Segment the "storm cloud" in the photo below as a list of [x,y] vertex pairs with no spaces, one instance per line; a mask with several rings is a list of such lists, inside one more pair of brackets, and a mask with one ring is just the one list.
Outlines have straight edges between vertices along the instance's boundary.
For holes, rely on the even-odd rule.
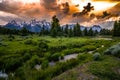
[[[2,14],[0,14],[0,20],[3,22],[9,20],[7,21],[14,19],[19,20],[19,21],[23,19],[24,20],[29,20],[33,18],[40,19],[40,20],[45,19],[49,21],[50,21],[52,16],[56,15],[60,20],[60,21],[62,24],[71,23],[77,23],[75,22],[83,23],[90,22],[101,21],[112,17],[119,16],[120,14],[119,9],[120,5],[119,0],[90,0],[93,1],[103,1],[118,2],[118,4],[113,7],[109,8],[111,9],[106,10],[107,13],[103,14],[103,11],[102,11],[98,13],[94,13],[94,8],[97,7],[93,5],[92,2],[88,3],[86,3],[83,7],[82,5],[83,9],[80,9],[81,5],[82,4],[76,4],[78,3],[74,4],[73,5],[72,0],[63,0],[65,1],[61,0],[40,0],[40,3],[24,3],[19,0],[20,1],[10,0],[4,0],[4,1],[0,3],[0,12],[5,12]],[[8,16],[4,16],[3,17],[4,13],[8,14]],[[16,15],[14,16],[13,16],[9,15],[11,14]],[[17,16],[18,17],[14,17],[16,16]]]
[[79,16],[88,15],[90,11],[91,12],[93,9],[94,11],[94,6],[91,6],[91,3],[88,3],[87,6],[82,7],[85,8],[81,11],[83,12],[78,12],[73,14],[73,17]]
[[107,1],[116,2],[120,2],[120,0],[92,0],[95,1]]

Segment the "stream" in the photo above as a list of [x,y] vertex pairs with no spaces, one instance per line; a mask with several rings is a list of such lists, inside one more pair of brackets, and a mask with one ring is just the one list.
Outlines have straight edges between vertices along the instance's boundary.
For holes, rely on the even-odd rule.
[[[77,58],[78,54],[68,54],[70,55],[65,55],[63,59],[59,59],[59,62],[64,62],[68,60]],[[41,69],[41,65],[37,64],[33,67],[36,67],[34,68],[38,70]],[[53,61],[52,61],[50,63],[49,61],[49,66],[53,66],[57,63]]]

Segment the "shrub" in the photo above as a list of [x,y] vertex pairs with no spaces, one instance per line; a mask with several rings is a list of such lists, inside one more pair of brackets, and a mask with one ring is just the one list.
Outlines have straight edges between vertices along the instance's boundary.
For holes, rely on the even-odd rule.
[[75,42],[77,43],[71,43],[67,44],[68,49],[69,48],[73,48],[74,47],[75,48],[79,48],[85,45],[85,43],[81,43]]
[[[20,58],[9,58],[5,60],[4,63],[4,68],[5,68],[7,72],[12,71],[14,71],[22,65],[22,59]],[[7,63],[7,64],[6,65],[6,63]]]
[[119,80],[120,80],[120,75],[117,73],[115,68],[119,67],[119,62],[120,64],[119,60],[118,60],[113,57],[107,56],[103,56],[103,60],[98,62],[94,62],[92,63],[88,66],[89,68],[90,74],[91,72],[94,76],[95,75],[99,77],[99,80],[116,80],[114,79]]
[[37,43],[31,40],[27,40],[23,43],[25,44],[30,45],[36,45]]
[[78,59],[82,61],[86,59],[88,57],[84,54],[79,54],[78,57]]
[[40,41],[38,45],[40,51],[44,52],[47,51],[48,47],[48,44],[46,42],[42,41]]
[[46,60],[42,62],[41,67],[43,69],[47,68],[49,66],[49,62],[50,61]]
[[85,45],[87,46],[83,46],[82,49],[86,51],[92,51],[96,49],[96,47],[92,45]]
[[65,47],[67,46],[61,45],[59,46],[50,46],[49,50],[53,53],[55,52],[59,52],[67,48]]
[[66,55],[76,53],[80,53],[84,51],[82,48],[73,48],[71,49],[67,49],[62,51],[63,54]]
[[79,54],[78,57],[79,61],[82,62],[88,62],[92,60],[92,56],[93,55],[89,54],[81,53],[83,54]]
[[100,60],[101,54],[99,53],[95,53],[93,56],[93,58],[95,61]]
[[9,35],[8,38],[14,39],[16,38],[12,35]]
[[[79,64],[78,59],[73,59],[69,60],[65,62],[58,62],[56,65],[56,66],[45,68],[47,69],[41,70],[39,74],[41,74],[36,78],[39,80],[47,80],[47,79],[50,80],[52,79],[50,78],[52,78],[62,73],[67,70],[72,68]],[[48,78],[49,78],[49,79],[48,79]]]
[[23,57],[23,60],[26,61],[30,59],[31,57],[32,56],[28,53],[25,53]]
[[9,35],[8,38],[9,41],[11,41],[16,38],[12,35]]
[[117,44],[107,49],[104,53],[105,54],[112,55],[118,57],[120,57],[120,43]]
[[39,57],[36,55],[32,56],[32,57],[28,62],[27,60],[27,65],[31,66],[29,67],[32,68],[34,67],[34,65],[39,64]]
[[0,42],[0,46],[7,46],[7,44],[3,42]]
[[61,56],[60,53],[55,53],[52,55],[50,60],[58,61],[60,56]]

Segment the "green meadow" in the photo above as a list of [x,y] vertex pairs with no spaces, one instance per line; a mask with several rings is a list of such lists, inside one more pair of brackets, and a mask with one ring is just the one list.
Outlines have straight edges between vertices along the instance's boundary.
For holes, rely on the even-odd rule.
[[[53,38],[49,36],[27,35],[29,36],[9,35],[0,35],[0,70],[7,74],[7,78],[9,80],[85,80],[120,80],[120,53],[119,44],[120,40],[118,38],[114,38],[110,36],[106,36],[86,37],[59,37]],[[0,78],[1,80],[5,80],[6,78]],[[112,48],[110,47],[113,46]],[[114,46],[119,46],[117,47]]]

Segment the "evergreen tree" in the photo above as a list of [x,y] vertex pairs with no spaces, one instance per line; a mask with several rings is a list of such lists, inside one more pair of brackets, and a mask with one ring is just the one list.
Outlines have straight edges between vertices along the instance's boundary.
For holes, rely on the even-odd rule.
[[94,36],[94,33],[91,27],[88,33],[89,36]]
[[40,35],[45,35],[45,31],[44,24],[40,32]]
[[100,33],[96,30],[95,29],[94,35],[98,35]]
[[119,20],[117,25],[118,27],[117,32],[118,30],[118,36],[120,36],[120,20]]
[[71,37],[74,35],[73,32],[72,28],[71,28],[69,29],[68,30],[68,36]]
[[112,31],[107,29],[103,29],[100,31],[100,35],[111,35]]
[[55,17],[57,16],[53,16],[52,19],[51,32],[51,36],[54,37],[61,35],[61,31],[63,30],[61,30],[58,18]]
[[120,36],[120,21],[115,21],[113,29],[113,36]]
[[68,36],[68,24],[66,24],[66,26],[64,30],[65,37],[66,36]]
[[83,32],[84,32],[84,36],[88,36],[88,32],[86,27]]
[[74,27],[73,33],[74,31],[74,36],[82,36],[82,32],[80,28],[80,25],[77,23]]
[[28,35],[29,32],[24,26],[21,31],[22,36],[24,36]]
[[77,33],[76,30],[77,32],[76,26],[75,24],[73,30],[73,35],[76,36],[77,34]]

